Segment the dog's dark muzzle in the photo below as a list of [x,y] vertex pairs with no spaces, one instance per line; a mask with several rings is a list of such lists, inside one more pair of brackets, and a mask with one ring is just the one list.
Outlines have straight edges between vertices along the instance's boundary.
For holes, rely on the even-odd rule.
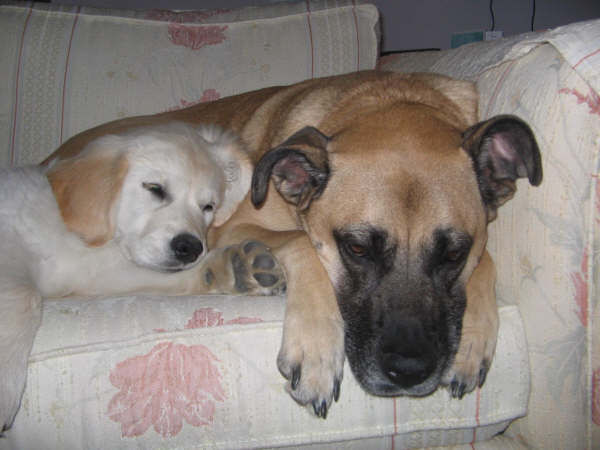
[[394,321],[393,326],[384,331],[377,357],[381,372],[395,385],[404,389],[423,383],[436,369],[439,351],[435,340],[419,320],[411,318],[403,318]]

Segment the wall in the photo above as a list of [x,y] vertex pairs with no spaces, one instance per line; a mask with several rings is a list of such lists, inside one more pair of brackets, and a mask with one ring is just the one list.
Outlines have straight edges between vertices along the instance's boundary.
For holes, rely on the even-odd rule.
[[[405,1],[371,0],[380,10],[383,20],[383,51],[428,48],[449,48],[452,33],[457,32],[481,30],[485,31],[490,29],[491,23],[489,0],[429,0]],[[578,21],[600,18],[600,0],[537,0],[534,30],[541,30]],[[533,0],[493,0],[493,7],[495,14],[495,29],[504,31],[505,36],[517,34],[530,31]]]
[[[457,32],[481,30],[490,30],[491,20],[488,0],[371,0],[379,9],[382,15],[383,38],[382,51],[392,51],[431,48],[449,48],[452,33]],[[540,30],[579,21],[600,18],[600,0],[536,0],[535,30]],[[101,7],[142,9],[149,8],[176,9],[196,9],[233,8],[243,6],[271,3],[276,0],[53,0],[53,3],[78,4]],[[533,0],[493,0],[496,30],[502,30],[506,36],[530,31]]]

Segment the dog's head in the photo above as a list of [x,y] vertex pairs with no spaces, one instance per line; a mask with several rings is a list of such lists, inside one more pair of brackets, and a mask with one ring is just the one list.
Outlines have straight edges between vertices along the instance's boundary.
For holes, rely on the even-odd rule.
[[361,87],[316,127],[304,128],[265,155],[257,164],[251,189],[253,202],[258,206],[265,200],[270,179],[284,199],[296,206],[299,219],[308,233],[333,284],[344,321],[346,353],[355,377],[367,391],[379,395],[426,395],[434,390],[451,364],[459,344],[463,314],[466,306],[465,285],[479,261],[486,244],[488,222],[495,218],[497,208],[515,193],[515,179],[525,177],[534,185],[541,183],[542,173],[539,150],[529,126],[515,116],[499,116],[475,125],[477,95],[472,84],[433,76],[398,77]]
[[197,127],[174,122],[158,126],[133,129],[125,134],[104,136],[93,141],[76,157],[54,162],[46,172],[67,228],[78,235],[90,246],[101,246],[112,240],[117,243],[125,256],[137,265],[160,271],[175,271],[187,269],[197,263],[206,252],[206,232],[211,224],[218,226],[227,220],[249,189],[252,168],[244,148],[235,137],[216,128],[203,126]]

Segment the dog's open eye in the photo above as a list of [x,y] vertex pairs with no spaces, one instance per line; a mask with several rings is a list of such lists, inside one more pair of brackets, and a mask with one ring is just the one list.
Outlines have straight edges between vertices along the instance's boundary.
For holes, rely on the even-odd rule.
[[143,182],[142,187],[147,190],[154,196],[158,199],[160,200],[164,200],[166,198],[167,194],[164,188],[161,184],[157,183]]
[[352,254],[359,257],[363,257],[367,255],[368,251],[366,247],[362,245],[358,244],[348,244],[348,248]]
[[446,260],[450,261],[451,262],[456,262],[460,260],[464,254],[464,251],[460,250],[450,250],[446,252]]
[[434,232],[433,239],[433,245],[428,249],[426,257],[427,264],[425,270],[429,274],[440,272],[451,274],[455,277],[462,270],[469,254],[472,244],[472,239],[467,233],[452,229],[439,229]]
[[210,213],[214,212],[215,207],[214,204],[210,203],[209,204],[201,205],[202,212],[205,213]]

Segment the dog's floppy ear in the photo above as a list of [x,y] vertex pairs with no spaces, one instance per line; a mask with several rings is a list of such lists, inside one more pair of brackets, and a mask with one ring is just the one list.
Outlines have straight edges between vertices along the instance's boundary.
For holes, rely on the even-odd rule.
[[542,167],[540,151],[532,131],[528,125],[518,117],[510,115],[500,115],[479,123],[467,129],[463,135],[463,148],[472,156],[482,198],[488,210],[488,221],[495,220],[498,207],[513,197],[516,188],[515,181],[519,178],[527,178],[532,185],[537,186],[542,182]]
[[113,237],[114,225],[112,215],[112,207],[120,192],[128,169],[128,163],[123,152],[116,151],[112,136],[92,142],[79,156],[56,162],[47,170],[47,177],[51,185],[63,219],[68,229],[77,234],[90,246],[99,246],[104,244]]
[[198,131],[202,138],[208,142],[211,155],[224,172],[226,185],[221,205],[216,209],[213,225],[219,226],[226,222],[231,216],[237,207],[246,196],[250,188],[253,166],[250,160],[248,152],[242,142],[233,134],[227,132],[215,126],[201,126]]
[[329,138],[315,128],[308,126],[297,132],[280,145],[264,154],[257,164],[253,175],[251,192],[253,205],[260,206],[265,200],[270,179],[272,179],[276,188],[286,201],[295,205],[301,211],[306,210],[312,201],[321,195],[327,184],[330,172],[328,163],[327,146]]

